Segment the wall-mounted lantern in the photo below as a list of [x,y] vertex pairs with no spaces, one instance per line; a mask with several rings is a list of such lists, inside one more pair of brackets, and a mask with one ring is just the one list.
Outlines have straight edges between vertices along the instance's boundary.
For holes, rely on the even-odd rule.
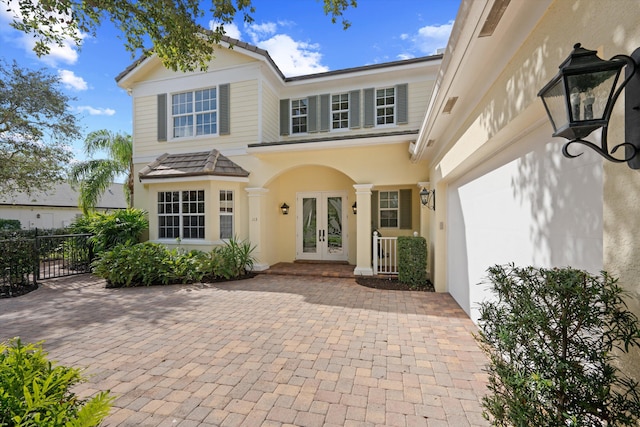
[[357,213],[357,202],[354,202],[352,206],[352,210],[354,215],[358,214]]
[[431,210],[435,210],[435,189],[434,189],[430,191],[423,187],[419,194],[420,198],[421,204]]
[[[563,147],[562,151],[565,156],[571,158],[579,157],[582,153],[576,155],[569,153],[568,148],[572,143],[580,143],[594,150],[608,160],[619,163],[626,162],[633,169],[640,168],[640,86],[640,76],[636,75],[637,64],[640,59],[640,48],[631,55],[617,55],[606,61],[598,57],[596,51],[585,49],[578,42],[567,59],[560,65],[558,74],[538,92],[541,97],[554,130],[553,136],[560,136],[569,140]],[[626,88],[625,126],[626,141],[615,146],[609,151],[607,140],[608,127],[613,108],[620,94]],[[583,139],[601,127],[602,133],[600,146]],[[624,159],[611,156],[621,147],[625,148]],[[621,71],[626,66],[625,78],[616,90]]]
[[285,203],[283,203],[280,207],[281,211],[283,215],[288,215],[289,211],[289,206]]

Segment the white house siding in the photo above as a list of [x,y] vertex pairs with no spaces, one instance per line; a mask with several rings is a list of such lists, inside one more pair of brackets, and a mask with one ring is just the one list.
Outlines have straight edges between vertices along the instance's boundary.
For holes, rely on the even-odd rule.
[[447,194],[447,245],[449,253],[447,264],[448,290],[461,306],[475,321],[478,317],[477,304],[487,298],[486,271],[492,265],[512,263],[518,266],[556,267],[569,266],[597,273],[602,269],[602,231],[603,227],[602,208],[602,162],[596,154],[586,153],[578,159],[570,160],[563,157],[555,142],[543,143],[550,140],[546,126],[542,126],[451,184]]
[[263,83],[262,102],[262,134],[259,142],[268,142],[277,141],[279,137],[279,98],[270,87]]
[[142,97],[133,97],[133,112],[134,116],[133,127],[134,145],[133,143],[134,153],[134,158],[145,156],[152,156],[157,155],[158,151],[161,150],[158,146],[157,135],[157,101],[156,96],[146,96]]

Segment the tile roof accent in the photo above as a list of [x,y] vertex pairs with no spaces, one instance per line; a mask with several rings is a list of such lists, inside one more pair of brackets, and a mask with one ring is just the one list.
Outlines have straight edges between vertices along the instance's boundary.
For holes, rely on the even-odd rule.
[[420,131],[417,129],[413,129],[409,130],[395,131],[374,133],[368,134],[363,134],[336,136],[309,138],[294,140],[269,142],[265,142],[248,144],[248,148],[266,147],[275,146],[290,145],[312,143],[334,141],[361,139],[410,135],[417,135]]
[[217,150],[191,153],[175,154],[164,153],[153,162],[144,167],[139,173],[140,180],[149,179],[155,179],[197,176],[215,176],[238,177],[248,177],[249,173],[240,166],[236,164],[223,155]]

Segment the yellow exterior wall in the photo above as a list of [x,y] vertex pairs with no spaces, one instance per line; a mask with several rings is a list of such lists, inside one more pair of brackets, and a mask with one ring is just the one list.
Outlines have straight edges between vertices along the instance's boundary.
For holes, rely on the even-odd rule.
[[[456,131],[448,139],[449,143],[431,163],[430,176],[437,189],[439,207],[446,201],[448,184],[488,159],[494,153],[498,153],[509,144],[520,139],[527,130],[544,122],[547,127],[550,142],[552,130],[537,92],[558,72],[558,67],[570,53],[574,44],[580,42],[584,48],[598,50],[600,57],[607,59],[619,53],[630,54],[640,46],[640,0],[600,1],[558,0],[553,2],[526,38],[513,57],[509,58],[504,69],[474,110],[456,125]],[[630,169],[626,166],[604,161],[603,217],[604,221],[603,244],[603,269],[620,279],[619,283],[629,294],[629,308],[640,317],[640,264],[637,260],[640,253],[640,171]],[[446,282],[447,257],[451,257],[446,244],[446,211],[440,207],[432,224],[431,234],[435,236],[435,253],[447,254],[436,258],[436,289],[442,290],[442,284]],[[623,96],[615,109],[609,132],[610,145],[614,145],[624,141],[622,118]],[[640,349],[633,348],[629,357],[622,361],[625,370],[640,381]],[[556,138],[558,152],[565,141]],[[509,8],[518,7],[519,3],[510,2]],[[471,73],[457,77],[466,79]]]

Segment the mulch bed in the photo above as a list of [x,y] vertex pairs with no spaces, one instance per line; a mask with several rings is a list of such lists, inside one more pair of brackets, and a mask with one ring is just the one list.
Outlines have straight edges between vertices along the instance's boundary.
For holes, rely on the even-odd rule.
[[22,286],[15,287],[11,287],[7,285],[0,285],[0,298],[9,298],[24,295],[38,288],[38,286],[34,284],[31,284]]
[[435,292],[433,285],[429,280],[423,285],[416,287],[412,287],[406,284],[399,282],[397,278],[389,277],[358,276],[355,280],[360,285],[371,288],[389,290],[412,291]]

